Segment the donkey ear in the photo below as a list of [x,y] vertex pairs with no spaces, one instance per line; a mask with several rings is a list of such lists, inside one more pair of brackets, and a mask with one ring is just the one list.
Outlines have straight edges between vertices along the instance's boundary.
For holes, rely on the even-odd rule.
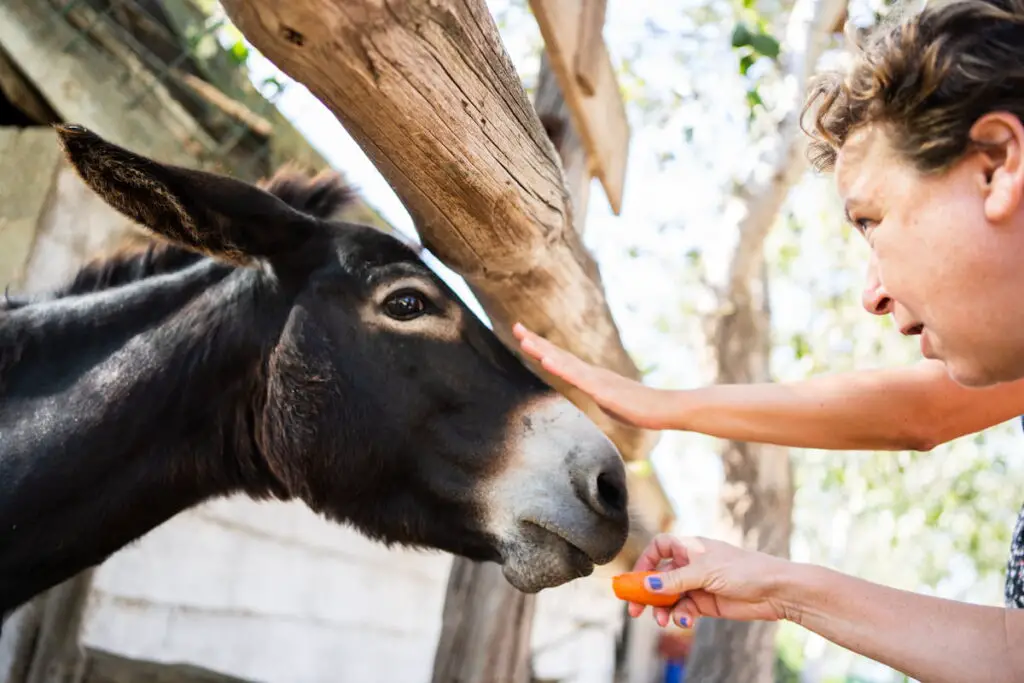
[[160,163],[122,148],[77,125],[57,125],[58,138],[67,158],[85,183],[112,207],[154,233],[182,247],[242,265],[258,258],[273,259],[293,253],[308,242],[321,229],[317,220],[293,208],[276,196],[253,185],[224,176]]

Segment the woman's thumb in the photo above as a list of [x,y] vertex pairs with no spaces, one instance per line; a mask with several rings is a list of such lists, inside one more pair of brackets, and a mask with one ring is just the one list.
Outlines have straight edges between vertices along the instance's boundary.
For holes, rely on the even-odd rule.
[[701,588],[702,578],[700,571],[691,564],[670,571],[648,576],[645,582],[648,589],[655,593],[668,594],[682,593]]

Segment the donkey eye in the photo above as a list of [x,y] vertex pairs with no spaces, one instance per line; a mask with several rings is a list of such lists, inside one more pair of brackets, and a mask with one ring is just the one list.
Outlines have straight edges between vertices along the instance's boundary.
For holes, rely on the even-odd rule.
[[397,320],[409,320],[419,316],[426,311],[427,305],[424,297],[419,293],[414,291],[406,290],[390,295],[384,302],[384,309],[387,315]]

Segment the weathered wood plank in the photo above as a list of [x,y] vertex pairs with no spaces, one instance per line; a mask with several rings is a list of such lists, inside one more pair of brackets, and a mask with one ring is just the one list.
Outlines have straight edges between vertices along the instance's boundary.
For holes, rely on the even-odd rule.
[[604,57],[602,50],[603,34],[602,30],[605,23],[607,0],[592,0],[583,4],[580,20],[580,36],[579,45],[574,58],[574,69],[577,82],[583,94],[587,96],[593,96],[596,91],[595,85],[599,77],[598,71],[602,66],[601,61]]
[[35,125],[43,125],[57,122],[58,118],[50,105],[24,75],[0,45],[0,92]]
[[[593,260],[578,239],[555,153],[531,107],[483,0],[390,1],[290,0],[225,0],[222,4],[237,28],[268,58],[290,76],[308,87],[338,118],[395,189],[413,217],[426,247],[465,279],[492,320],[496,333],[515,349],[510,327],[517,319],[588,360],[635,378],[639,373],[620,342]],[[584,395],[563,385],[559,387],[608,433],[627,458],[644,457],[655,437],[612,421]]]
[[586,151],[550,65],[547,53],[542,53],[540,70],[534,105],[547,133],[558,151],[564,173],[563,177],[572,205],[574,227],[580,236],[584,233],[589,202],[591,175]]
[[536,18],[554,71],[593,165],[593,173],[601,182],[613,212],[619,214],[621,207],[630,137],[629,125],[614,69],[604,41],[595,41],[591,46],[595,52],[593,59],[593,96],[587,96],[581,89],[576,77],[575,61],[581,45],[581,18],[584,0],[530,0],[529,4]]

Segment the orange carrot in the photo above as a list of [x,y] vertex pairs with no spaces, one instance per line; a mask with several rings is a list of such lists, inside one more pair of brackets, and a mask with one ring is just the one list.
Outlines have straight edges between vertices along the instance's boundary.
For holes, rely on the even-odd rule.
[[644,584],[644,579],[648,576],[660,573],[648,570],[647,572],[632,572],[618,575],[612,578],[612,586],[614,593],[619,599],[649,606],[664,607],[671,607],[679,601],[681,594],[675,594],[657,593],[649,591]]

